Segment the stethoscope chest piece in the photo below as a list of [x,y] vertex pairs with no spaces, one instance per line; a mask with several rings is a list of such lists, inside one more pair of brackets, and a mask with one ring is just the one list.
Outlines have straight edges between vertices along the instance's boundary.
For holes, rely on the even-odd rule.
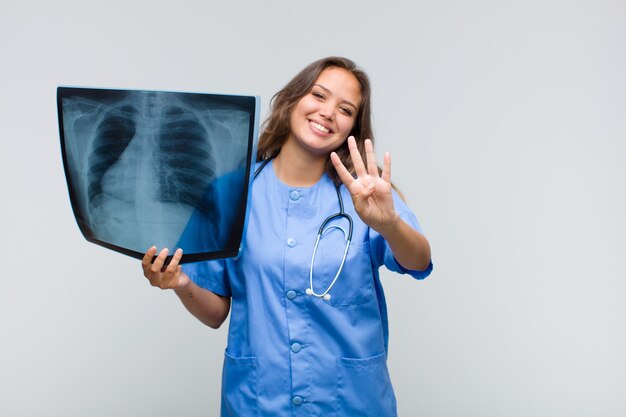
[[305,292],[308,295],[312,295],[318,297],[320,297],[327,301],[329,301],[331,298],[331,294],[327,293],[322,296],[314,293],[312,289],[313,288],[307,288]]

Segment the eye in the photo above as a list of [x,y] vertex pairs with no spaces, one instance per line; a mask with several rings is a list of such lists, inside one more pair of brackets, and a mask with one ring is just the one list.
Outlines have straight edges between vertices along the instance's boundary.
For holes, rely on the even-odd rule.
[[323,100],[325,97],[322,93],[315,91],[314,90],[311,94],[318,99]]
[[343,107],[343,106],[339,108],[341,112],[348,116],[352,116],[353,114],[353,110],[348,107]]

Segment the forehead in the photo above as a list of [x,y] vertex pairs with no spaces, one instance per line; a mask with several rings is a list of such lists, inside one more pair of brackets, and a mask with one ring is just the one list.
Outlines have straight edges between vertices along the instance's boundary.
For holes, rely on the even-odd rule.
[[325,88],[338,99],[347,101],[359,107],[361,100],[361,88],[360,84],[354,75],[350,72],[342,68],[332,67],[323,70],[318,77],[315,83]]

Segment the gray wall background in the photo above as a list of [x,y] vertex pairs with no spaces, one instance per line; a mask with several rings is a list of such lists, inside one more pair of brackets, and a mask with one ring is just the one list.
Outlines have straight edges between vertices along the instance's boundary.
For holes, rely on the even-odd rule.
[[58,84],[251,94],[261,95],[265,117],[270,96],[307,63],[331,53],[350,57],[366,68],[373,81],[377,152],[391,151],[394,177],[431,238],[436,270],[424,283],[384,273],[391,324],[390,367],[402,416],[603,416],[626,416],[626,308],[625,304],[626,200],[626,2],[605,0],[448,1],[384,2],[322,0],[313,2],[267,1],[61,1],[53,2],[2,2],[0,13],[0,271],[0,416],[213,416],[218,414],[220,377],[227,326],[213,332],[190,317],[173,294],[151,288],[141,274],[138,261],[84,242],[72,216],[61,162],[54,92]]

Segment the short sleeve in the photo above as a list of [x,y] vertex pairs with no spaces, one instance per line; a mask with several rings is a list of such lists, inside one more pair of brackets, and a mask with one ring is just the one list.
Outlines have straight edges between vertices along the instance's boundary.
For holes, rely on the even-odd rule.
[[194,283],[203,288],[222,296],[231,296],[231,290],[228,275],[228,271],[231,266],[229,260],[220,259],[208,261],[183,264],[182,269]]
[[[432,259],[427,267],[424,271],[406,269],[396,260],[388,244],[380,234],[374,230],[370,228],[370,248],[372,256],[372,260],[374,267],[378,268],[383,265],[391,271],[403,274],[408,274],[414,278],[421,280],[429,276],[433,269]],[[419,232],[424,233],[417,218],[395,191],[393,191],[394,205],[396,211],[402,219]]]

